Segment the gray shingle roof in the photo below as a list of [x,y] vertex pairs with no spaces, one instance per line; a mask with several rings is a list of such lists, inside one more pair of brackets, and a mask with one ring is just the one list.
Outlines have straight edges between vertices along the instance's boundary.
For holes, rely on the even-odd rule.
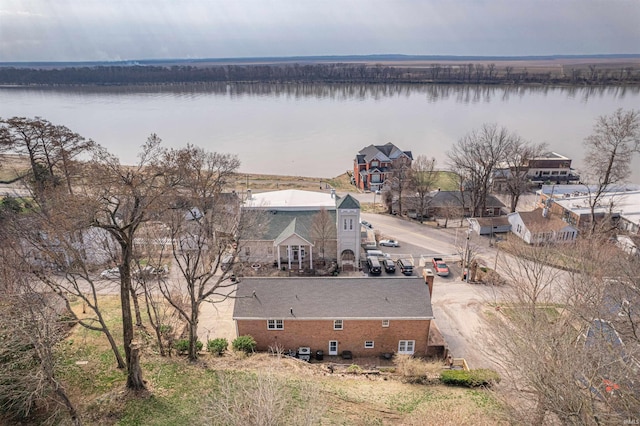
[[349,194],[347,194],[347,195],[340,198],[337,203],[337,208],[342,209],[359,209],[360,205],[359,201]]
[[[248,235],[244,237],[247,239],[274,241],[280,237],[281,239],[285,230],[296,233],[300,236],[308,241],[313,241],[310,233],[314,217],[319,211],[275,211],[265,211],[264,216],[261,220],[265,223],[263,226],[257,226],[247,231]],[[336,214],[335,210],[329,210],[326,212],[330,215],[332,223],[335,223]]]
[[370,145],[360,150],[356,158],[359,164],[368,163],[379,154],[384,154],[380,159],[382,161],[390,161],[395,159],[404,154],[413,160],[411,151],[403,151],[390,142],[389,142],[384,145]]
[[367,277],[346,278],[241,278],[238,286],[233,319],[368,319],[433,319],[433,314],[428,288],[423,279],[416,277],[376,278]]

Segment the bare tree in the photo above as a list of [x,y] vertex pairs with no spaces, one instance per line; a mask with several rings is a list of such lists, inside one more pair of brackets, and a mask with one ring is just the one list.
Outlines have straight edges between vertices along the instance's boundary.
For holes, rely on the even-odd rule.
[[314,215],[311,226],[311,234],[315,241],[315,243],[319,249],[321,258],[324,262],[326,254],[326,246],[330,240],[335,240],[336,232],[336,226],[335,221],[324,207],[323,207]]
[[[181,280],[177,282],[160,282],[159,287],[167,301],[172,305],[188,325],[189,335],[189,358],[196,361],[200,306],[212,296],[223,300],[229,296],[235,284],[231,279],[233,272],[233,260],[237,259],[238,244],[242,233],[241,212],[237,196],[224,192],[240,164],[238,158],[232,155],[207,152],[197,147],[189,146],[183,149],[169,151],[162,162],[168,174],[179,177],[173,193],[181,202],[175,205],[162,217],[169,228],[174,266],[179,272]],[[229,256],[232,262],[222,262]]]
[[42,197],[45,192],[61,185],[64,179],[67,190],[71,193],[75,167],[74,158],[88,152],[96,145],[93,141],[85,139],[64,126],[54,125],[48,121],[39,117],[32,118],[14,117],[6,120],[0,120],[0,150],[10,151],[28,156],[30,163],[34,194],[38,197]]
[[[211,417],[217,419],[212,423],[237,426],[244,425],[279,425],[287,423],[309,426],[319,422],[326,407],[322,397],[317,397],[310,384],[303,381],[289,382],[275,375],[273,371],[267,370],[255,375],[233,375],[223,372],[219,372],[220,393],[216,398],[211,400],[209,407]],[[295,389],[296,394],[300,395],[299,399],[290,397],[291,389]]]
[[[620,315],[624,305],[612,303],[610,295],[616,287],[628,288],[628,283],[622,283],[619,276],[607,278],[603,265],[612,265],[619,256],[612,247],[594,239],[581,241],[569,251],[540,244],[531,246],[518,243],[509,243],[505,250],[511,254],[504,256],[504,273],[509,275],[510,283],[502,297],[497,315],[491,319],[492,326],[487,333],[489,346],[494,349],[493,358],[500,364],[503,375],[510,379],[503,381],[503,398],[514,423],[545,424],[552,423],[590,425],[619,423],[636,415],[640,406],[640,385],[637,379],[639,343],[632,333],[625,333],[625,315]],[[639,302],[635,291],[631,304]],[[569,270],[556,269],[560,264]],[[623,271],[630,267],[619,264]],[[633,297],[628,291],[625,297]]]
[[410,174],[411,176],[411,168],[406,162],[400,162],[391,166],[391,177],[386,180],[391,183],[390,188],[391,197],[397,199],[398,203],[398,214],[403,216],[403,207],[402,209],[403,195],[410,186],[411,184]]
[[[69,312],[80,325],[92,330],[104,333],[114,354],[118,368],[124,368],[125,364],[112,333],[103,316],[98,293],[101,282],[97,279],[94,272],[96,268],[102,266],[111,256],[110,252],[115,248],[115,241],[109,237],[108,233],[91,228],[91,209],[87,207],[86,199],[75,197],[60,191],[55,196],[48,194],[46,203],[42,204],[36,198],[33,210],[21,214],[3,215],[5,219],[3,226],[5,236],[3,249],[5,254],[12,253],[13,257],[22,260],[19,264],[21,273],[33,281],[38,281],[64,301],[68,308]],[[83,313],[78,317],[70,308],[70,297],[78,297],[83,303]],[[18,262],[13,262],[14,266],[18,268]]]
[[134,166],[124,166],[114,157],[102,149],[97,149],[94,159],[91,163],[90,175],[85,178],[84,195],[92,215],[91,226],[108,232],[116,242],[118,248],[116,264],[119,271],[120,294],[123,328],[123,337],[127,370],[127,388],[134,390],[145,389],[139,357],[139,346],[134,343],[133,317],[131,307],[132,285],[132,271],[131,266],[134,259],[134,242],[141,225],[155,217],[166,205],[165,196],[173,183],[172,176],[166,176],[164,170],[159,167],[160,156],[165,152],[161,147],[161,141],[154,133],[148,139],[139,155],[139,162]]
[[533,159],[540,156],[546,147],[546,144],[534,144],[524,141],[518,136],[514,134],[506,148],[504,158],[503,166],[504,192],[509,196],[510,212],[515,212],[519,200],[521,195],[526,192],[530,184],[530,179],[528,175],[529,166],[529,162]]
[[595,189],[590,190],[589,202],[591,213],[591,233],[596,231],[596,208],[611,185],[625,181],[631,173],[630,165],[633,154],[638,152],[640,148],[640,112],[634,110],[626,111],[619,109],[609,116],[600,116],[596,121],[592,134],[585,139],[584,146],[586,151],[585,164],[588,172],[584,174],[589,183],[596,184]]
[[[135,241],[132,288],[136,294],[140,292],[144,297],[144,306],[149,324],[154,332],[159,352],[161,356],[171,355],[172,345],[175,340],[180,321],[173,307],[167,304],[160,290],[160,286],[170,279],[170,270],[169,266],[172,262],[172,255],[169,228],[163,223],[159,221],[152,221],[141,226]],[[136,312],[136,325],[142,322],[138,309],[135,305],[136,298],[134,298],[134,308]]]
[[495,169],[504,160],[507,147],[516,137],[505,129],[494,124],[484,124],[479,130],[471,132],[458,141],[451,150],[447,152],[450,167],[460,175],[461,179],[460,191],[469,193],[471,201],[471,215],[475,217],[484,215],[486,208],[486,202],[492,177]]
[[15,258],[11,259],[3,256],[0,265],[0,351],[0,413],[17,422],[25,420],[42,421],[42,411],[50,420],[58,418],[57,411],[61,408],[67,412],[72,424],[81,425],[81,419],[58,374],[59,358],[55,347],[65,336],[69,326],[63,319],[65,311],[64,304],[59,304],[59,299],[54,294],[38,292],[11,260],[23,261]]
[[413,162],[410,174],[410,185],[411,189],[415,190],[417,198],[417,205],[418,217],[421,223],[423,221],[423,217],[431,199],[431,193],[433,190],[439,174],[435,168],[436,162],[435,158],[429,158],[423,155],[419,155]]

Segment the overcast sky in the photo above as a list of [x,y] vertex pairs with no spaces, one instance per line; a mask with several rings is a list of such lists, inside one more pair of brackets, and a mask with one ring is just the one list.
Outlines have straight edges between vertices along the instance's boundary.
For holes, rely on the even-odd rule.
[[640,53],[640,0],[292,0],[0,0],[0,61],[71,61],[179,58],[206,58],[378,54],[390,53],[428,55],[528,55]]

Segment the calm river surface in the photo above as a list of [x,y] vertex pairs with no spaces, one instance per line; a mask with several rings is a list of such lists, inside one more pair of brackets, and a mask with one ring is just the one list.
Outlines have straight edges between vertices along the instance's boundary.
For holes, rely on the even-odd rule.
[[[531,141],[547,143],[549,149],[572,158],[574,167],[579,169],[583,159],[582,141],[589,135],[597,116],[610,114],[618,108],[640,109],[640,88],[589,88],[386,85],[340,85],[304,84],[274,85],[256,84],[252,85],[215,85],[156,87],[35,89],[31,88],[0,88],[0,117],[41,117],[70,129],[105,146],[124,163],[134,163],[139,148],[151,133],[157,133],[168,147],[181,147],[189,143],[217,152],[237,154],[242,163],[241,172],[254,173],[334,177],[352,168],[354,155],[366,145],[392,142],[402,149],[436,158],[439,168],[446,168],[446,153],[458,139],[485,123],[497,123]],[[632,181],[640,184],[640,158],[636,155]]]

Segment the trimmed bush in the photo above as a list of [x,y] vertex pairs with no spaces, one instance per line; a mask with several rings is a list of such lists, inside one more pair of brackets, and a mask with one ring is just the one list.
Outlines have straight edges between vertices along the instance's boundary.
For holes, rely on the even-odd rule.
[[362,367],[358,366],[360,365],[352,364],[346,370],[347,373],[352,374],[361,374],[363,371]]
[[484,386],[489,387],[501,380],[497,372],[489,369],[476,369],[467,371],[461,370],[446,370],[441,373],[440,379],[444,384],[457,386],[474,387]]
[[[189,351],[189,339],[181,339],[174,342],[174,347],[178,352],[179,354],[183,354]],[[196,345],[197,351],[201,351],[203,347],[203,343],[200,340],[196,341]]]
[[249,335],[244,336],[240,336],[233,340],[232,344],[233,350],[244,352],[248,354],[254,352],[257,344],[253,337]]
[[228,342],[226,338],[215,338],[217,339],[207,341],[207,351],[218,356],[220,356],[227,350],[228,346]]

